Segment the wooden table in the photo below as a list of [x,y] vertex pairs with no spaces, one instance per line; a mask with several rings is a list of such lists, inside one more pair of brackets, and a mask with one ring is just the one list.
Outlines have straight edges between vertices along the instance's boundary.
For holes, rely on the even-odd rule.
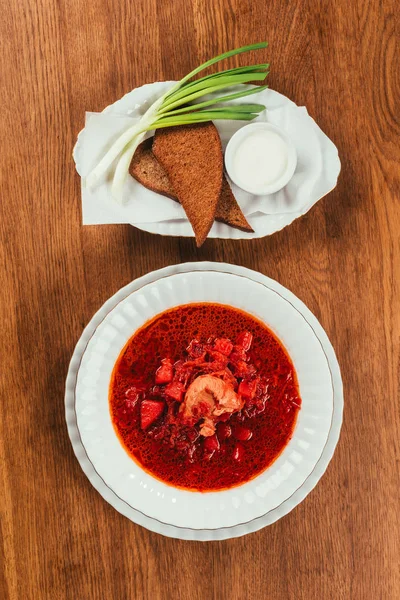
[[[399,49],[394,46],[400,23],[395,0],[369,2],[340,0],[334,2],[203,0],[84,2],[80,0],[2,2],[0,46],[2,67],[1,140],[2,171],[1,218],[1,293],[0,515],[0,598],[15,600],[236,599],[400,599],[399,474],[400,192]],[[342,370],[345,393],[344,425],[338,448],[324,478],[300,506],[276,524],[244,538],[204,544],[163,538],[131,523],[108,505],[90,485],[73,455],[64,420],[64,383],[70,356],[85,324],[108,297],[134,278],[165,265],[194,260],[226,261],[254,268],[276,279],[297,294],[319,318],[335,347]],[[269,42],[270,86],[303,105],[338,146],[343,168],[337,188],[305,216],[280,233],[258,241],[237,242],[210,240],[198,251],[192,239],[157,238],[128,226],[81,227],[80,184],[70,154],[86,110],[99,111],[134,87],[155,80],[179,78],[202,61],[222,51],[266,38]]]

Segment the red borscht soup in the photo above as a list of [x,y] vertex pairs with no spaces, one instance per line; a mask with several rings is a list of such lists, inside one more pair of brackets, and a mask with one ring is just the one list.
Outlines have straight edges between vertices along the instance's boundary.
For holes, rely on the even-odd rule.
[[292,436],[301,403],[295,369],[284,347],[277,338],[264,324],[245,312],[224,305],[201,303],[182,306],[161,313],[137,331],[125,346],[114,368],[110,388],[110,411],[114,427],[124,448],[141,467],[167,484],[195,491],[222,490],[245,483],[265,470],[280,454]]

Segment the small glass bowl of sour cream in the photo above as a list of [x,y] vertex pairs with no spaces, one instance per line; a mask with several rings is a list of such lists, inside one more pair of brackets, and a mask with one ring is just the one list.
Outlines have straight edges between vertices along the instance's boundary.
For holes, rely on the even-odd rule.
[[282,130],[272,124],[261,122],[256,122],[243,127],[236,132],[229,141],[225,153],[225,164],[228,175],[237,186],[250,193],[257,195],[273,194],[283,188],[291,179],[295,171],[297,163],[297,155],[296,150],[292,142]]

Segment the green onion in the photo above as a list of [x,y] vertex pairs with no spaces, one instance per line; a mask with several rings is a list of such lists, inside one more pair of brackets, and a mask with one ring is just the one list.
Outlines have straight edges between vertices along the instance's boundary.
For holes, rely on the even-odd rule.
[[216,78],[227,75],[234,74],[246,73],[257,72],[266,72],[269,67],[268,63],[260,64],[252,66],[234,68],[225,70],[226,71],[214,73],[203,77],[204,78],[194,80],[193,82],[185,83],[183,87],[187,88],[193,85],[198,82],[208,80],[212,78]]
[[[175,114],[179,114],[196,110],[217,104],[219,104],[231,100],[240,98],[257,93],[269,87],[265,85],[251,88],[246,91],[243,91],[225,96],[218,96],[210,100],[199,103],[196,103],[176,110],[172,110],[167,113],[170,115]],[[265,109],[265,105],[255,105],[259,107],[257,111],[258,113]],[[233,105],[234,110],[240,110],[240,105]]]
[[267,41],[258,43],[242,47],[227,52],[217,56],[204,63],[195,69],[178,82],[172,89],[169,93],[171,94],[175,89],[179,89],[184,83],[192,78],[196,75],[203,70],[216,63],[229,58],[238,54],[260,49],[265,49],[268,45]]
[[188,114],[183,117],[179,116],[168,117],[154,123],[153,129],[160,128],[156,126],[161,126],[165,127],[167,122],[169,126],[183,124],[183,120],[186,123],[194,123],[207,121],[220,119],[221,120],[251,120],[259,113],[251,112],[238,112],[221,109],[218,110],[210,111],[206,111],[194,114]]
[[205,82],[200,82],[199,84],[191,86],[188,94],[188,90],[185,86],[180,92],[177,92],[171,96],[164,102],[162,107],[159,112],[161,113],[166,112],[171,109],[193,100],[204,95],[208,94],[239,84],[246,84],[251,79],[253,81],[264,81],[266,76],[265,72],[252,74],[250,79],[249,74],[230,75],[223,77],[213,78]]
[[[216,57],[199,66],[174,85],[169,91],[155,101],[137,123],[122,133],[86,179],[87,188],[93,187],[110,167],[114,160],[118,158],[113,178],[112,193],[116,200],[121,200],[123,187],[134,152],[143,139],[147,131],[167,127],[206,122],[212,120],[238,120],[249,121],[255,118],[266,106],[259,104],[223,104],[227,102],[257,93],[268,87],[264,85],[249,88],[248,83],[264,81],[268,73],[269,64],[265,63],[228,69],[193,80],[198,73],[220,61],[245,52],[267,48],[266,41],[255,44],[232,50]],[[230,94],[218,95],[221,91],[232,87]],[[207,95],[212,97],[200,102],[193,102]]]

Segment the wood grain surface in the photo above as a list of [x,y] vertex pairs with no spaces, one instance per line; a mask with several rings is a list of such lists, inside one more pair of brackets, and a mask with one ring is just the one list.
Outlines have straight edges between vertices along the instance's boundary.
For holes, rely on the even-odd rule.
[[[396,0],[342,0],[330,1],[153,0],[85,2],[81,0],[2,0],[0,22],[1,94],[0,125],[1,142],[0,303],[2,335],[0,354],[1,393],[0,416],[0,598],[9,600],[248,599],[333,600],[400,599],[399,473],[400,277],[400,120],[399,13]],[[110,295],[139,275],[170,264],[196,260],[226,261],[253,268],[277,280],[298,295],[318,317],[335,347],[342,370],[345,394],[344,426],[337,451],[324,477],[303,503],[276,524],[241,539],[209,543],[185,542],[161,537],[131,523],[109,506],[91,486],[73,455],[64,420],[64,385],[69,359],[85,324]],[[271,237],[255,241],[209,241],[198,251],[192,239],[159,238],[125,225],[81,227],[80,180],[75,172],[71,151],[87,110],[99,111],[136,86],[156,80],[178,78],[204,60],[227,49],[264,39],[269,40],[270,86],[303,105],[338,146],[343,168],[337,188],[294,224]]]

